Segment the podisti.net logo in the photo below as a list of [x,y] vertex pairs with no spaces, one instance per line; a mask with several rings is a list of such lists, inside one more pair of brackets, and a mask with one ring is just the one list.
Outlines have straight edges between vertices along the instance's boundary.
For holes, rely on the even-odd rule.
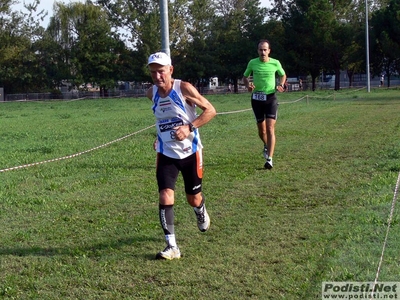
[[400,282],[333,282],[322,282],[322,299],[400,299],[399,290],[400,286]]

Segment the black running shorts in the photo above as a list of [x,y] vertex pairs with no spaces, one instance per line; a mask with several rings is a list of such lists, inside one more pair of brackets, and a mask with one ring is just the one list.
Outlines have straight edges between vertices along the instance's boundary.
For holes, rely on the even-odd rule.
[[175,186],[178,176],[181,171],[184,182],[185,190],[186,194],[193,195],[198,194],[202,189],[202,175],[203,171],[202,164],[202,151],[198,150],[197,152],[186,158],[182,159],[176,159],[168,157],[160,153],[157,154],[157,164],[156,175],[159,191],[167,188],[175,190]]
[[255,118],[256,118],[257,123],[261,123],[262,122],[266,119],[268,118],[276,120],[277,118],[278,104],[276,95],[275,96],[275,93],[267,95],[267,99],[266,101],[254,100],[252,95],[251,103]]

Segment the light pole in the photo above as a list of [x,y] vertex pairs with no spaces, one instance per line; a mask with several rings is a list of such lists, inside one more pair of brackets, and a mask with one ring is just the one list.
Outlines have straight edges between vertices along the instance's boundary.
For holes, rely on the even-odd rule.
[[366,64],[367,82],[367,92],[370,92],[370,71],[369,52],[369,41],[368,14],[368,0],[365,0],[365,9],[366,27]]
[[168,10],[168,0],[160,0],[161,28],[161,41],[162,51],[170,56],[169,39],[169,31]]

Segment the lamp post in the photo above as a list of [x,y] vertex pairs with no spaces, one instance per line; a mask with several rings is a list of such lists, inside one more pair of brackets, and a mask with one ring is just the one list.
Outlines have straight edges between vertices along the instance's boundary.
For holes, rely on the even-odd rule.
[[366,64],[367,82],[367,92],[370,92],[370,71],[369,52],[369,41],[368,14],[368,0],[365,0],[365,9],[366,27]]
[[169,39],[169,31],[168,10],[168,0],[160,0],[160,4],[161,30],[161,41],[162,51],[170,56]]

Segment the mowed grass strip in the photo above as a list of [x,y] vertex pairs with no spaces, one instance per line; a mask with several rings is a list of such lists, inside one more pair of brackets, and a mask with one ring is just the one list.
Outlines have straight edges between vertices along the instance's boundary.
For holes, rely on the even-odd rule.
[[[6,299],[319,299],[322,281],[374,281],[386,231],[395,185],[400,168],[400,101],[397,90],[377,89],[370,92],[356,91],[279,94],[280,106],[276,131],[277,141],[273,171],[263,170],[262,145],[258,137],[248,94],[234,95],[213,95],[208,97],[221,114],[200,130],[203,138],[205,171],[204,191],[212,223],[210,231],[204,234],[198,231],[194,214],[185,201],[182,180],[178,181],[175,206],[177,239],[183,255],[179,261],[156,261],[153,256],[165,246],[158,218],[158,196],[155,178],[154,127],[107,146],[73,158],[0,173],[0,224],[2,228],[0,254],[0,295]],[[66,102],[2,103],[0,112],[1,138],[0,169],[57,158],[91,149],[151,126],[154,122],[149,99],[103,99]],[[398,229],[399,216],[396,206],[379,281],[398,281],[399,258],[398,247],[400,236]]]

